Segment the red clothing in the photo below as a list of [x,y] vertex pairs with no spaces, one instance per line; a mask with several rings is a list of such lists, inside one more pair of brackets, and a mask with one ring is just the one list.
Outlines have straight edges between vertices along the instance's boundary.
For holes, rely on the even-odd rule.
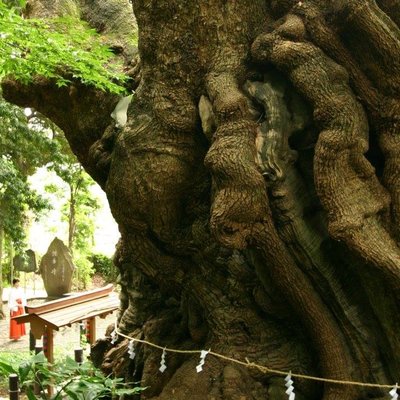
[[24,307],[22,304],[22,299],[16,299],[16,303],[18,304],[18,310],[16,311],[11,311],[10,314],[11,319],[10,320],[10,339],[16,340],[25,335],[26,334],[25,325],[26,324],[19,324],[14,320],[11,318],[24,314]]

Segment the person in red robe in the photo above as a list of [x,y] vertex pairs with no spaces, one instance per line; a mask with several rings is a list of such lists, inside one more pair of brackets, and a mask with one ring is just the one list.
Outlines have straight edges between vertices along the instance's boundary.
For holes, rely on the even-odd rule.
[[20,283],[19,279],[13,279],[13,286],[10,291],[8,305],[10,312],[10,340],[18,340],[26,334],[25,324],[19,324],[11,318],[24,314],[24,308],[26,304],[26,300],[23,291],[20,287]]

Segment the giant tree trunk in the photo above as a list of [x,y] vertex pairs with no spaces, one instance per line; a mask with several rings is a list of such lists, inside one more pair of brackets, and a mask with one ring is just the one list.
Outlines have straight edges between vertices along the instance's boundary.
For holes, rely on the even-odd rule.
[[[38,108],[62,128],[81,163],[105,190],[122,236],[115,259],[120,271],[121,301],[119,328],[123,333],[168,347],[184,349],[208,349],[244,361],[254,362],[276,369],[340,380],[392,383],[398,380],[400,347],[398,322],[400,277],[399,221],[400,217],[399,110],[400,66],[400,2],[385,0],[303,0],[237,0],[233,1],[132,0],[139,33],[139,56],[133,60],[128,38],[134,28],[127,0],[81,0],[82,16],[105,35],[116,30],[122,35],[115,48],[125,60],[136,94],[128,110],[128,123],[120,130],[109,117],[118,99],[76,83],[65,89],[40,79],[28,88],[9,80],[2,86],[9,101]],[[126,353],[126,341],[112,347],[109,340],[97,344],[96,355],[105,369],[148,387],[142,399],[286,399],[283,378],[209,356],[202,374],[195,373],[198,356],[167,354],[168,369],[162,375],[158,370],[161,351],[141,345],[133,362]],[[295,382],[297,399],[349,400],[385,397],[385,390],[347,385],[322,384],[300,379]],[[31,13],[42,13],[44,2],[31,1]]]

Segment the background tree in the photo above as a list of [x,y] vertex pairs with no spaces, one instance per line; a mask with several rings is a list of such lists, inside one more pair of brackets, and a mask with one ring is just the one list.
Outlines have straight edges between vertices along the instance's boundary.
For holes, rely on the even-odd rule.
[[[399,1],[254,0],[191,2],[180,0],[132,0],[139,33],[139,61],[131,44],[136,29],[128,0],[60,1],[49,5],[47,1],[33,0],[27,3],[26,16],[65,15],[67,3],[80,9],[79,15],[104,36],[104,40],[124,63],[126,74],[132,78],[125,86],[137,92],[128,110],[128,124],[116,127],[110,115],[119,98],[74,79],[61,89],[54,78],[32,77],[28,85],[8,78],[2,85],[8,100],[40,110],[61,127],[81,164],[105,190],[122,235],[115,261],[120,270],[121,298],[119,330],[172,348],[207,348],[243,360],[247,359],[273,368],[337,379],[395,383],[399,369],[398,298],[400,251],[397,243],[399,223],[399,135],[400,5]],[[142,396],[154,399],[218,398],[225,399],[285,399],[282,378],[210,357],[203,374],[194,373],[199,358],[169,354],[168,368],[163,375],[157,372],[161,352],[145,347],[132,362],[126,355],[126,342],[114,348],[105,341],[95,348],[104,368],[149,387]],[[296,398],[334,400],[385,398],[385,393],[375,388],[315,383],[300,379],[296,383]],[[17,57],[25,61],[25,51]]]
[[46,192],[55,193],[61,203],[61,213],[62,221],[67,224],[68,230],[68,248],[70,249],[74,263],[77,267],[74,285],[81,289],[86,288],[94,271],[90,259],[94,244],[95,216],[96,212],[99,208],[99,202],[95,195],[92,193],[91,188],[95,183],[77,161],[75,156],[71,152],[65,141],[62,141],[63,149],[58,158],[58,162],[48,168],[52,170],[65,182],[68,188],[66,193],[63,188],[53,184],[45,186]]
[[[94,213],[99,207],[97,199],[91,194],[90,189],[95,183],[86,173],[73,155],[67,151],[62,164],[56,166],[54,169],[57,174],[68,186],[68,198],[62,208],[62,214],[63,218],[68,225],[68,247],[72,253],[76,250],[88,247],[88,243],[93,242],[94,226]],[[58,191],[59,189],[53,187],[47,189]]]
[[[26,235],[25,231],[29,218],[37,218],[50,207],[46,200],[30,187],[28,177],[34,173],[38,167],[47,164],[56,152],[57,146],[51,140],[43,129],[35,129],[35,115],[31,119],[33,124],[29,125],[28,119],[23,110],[6,102],[0,96],[0,311],[1,305],[2,281],[3,283],[2,271],[4,248],[5,243],[8,243],[9,265],[12,261],[14,249],[23,250],[25,243]],[[0,314],[4,315],[2,310]]]
[[[0,168],[1,200],[0,229],[5,229],[7,243],[21,250],[24,245],[26,223],[23,223],[30,211],[37,218],[38,212],[49,206],[44,199],[29,187],[27,179],[38,167],[47,164],[70,186],[69,233],[70,250],[76,236],[79,241],[78,247],[82,250],[85,243],[90,241],[91,236],[88,231],[93,231],[94,227],[89,214],[85,217],[84,211],[80,212],[79,229],[76,233],[76,201],[81,208],[96,209],[96,203],[87,190],[90,181],[76,161],[59,131],[54,125],[37,113],[33,113],[28,120],[22,110],[1,100],[1,116],[3,124],[1,143],[1,152],[2,158]],[[58,86],[66,85],[71,77],[79,77],[83,82],[92,83],[100,88],[118,92],[124,89],[115,82],[126,79],[110,64],[107,71],[101,65],[110,58],[110,50],[95,39],[95,31],[79,20],[68,17],[53,19],[47,23],[35,19],[25,20],[21,15],[26,4],[25,0],[0,1],[0,77],[10,73],[23,82],[28,82],[33,74],[39,73],[48,78],[56,78]],[[90,263],[84,256],[77,256],[76,260],[87,273],[83,274],[85,283],[90,275]],[[74,15],[80,11],[72,2],[64,5],[68,14]],[[60,74],[59,66],[68,63],[70,75]],[[9,248],[10,261],[13,256],[13,248]],[[89,45],[91,49],[90,54],[85,50]]]
[[23,110],[6,102],[0,97],[0,108],[1,128],[0,142],[1,154],[0,165],[1,203],[0,212],[2,224],[6,234],[14,241],[16,246],[20,247],[20,243],[25,239],[24,220],[28,209],[38,213],[48,206],[47,202],[33,190],[29,186],[27,178],[35,172],[37,168],[48,163],[58,147],[53,143],[44,130],[38,130],[28,124],[28,119]]
[[[89,282],[92,270],[88,255],[93,248],[94,214],[98,207],[98,203],[95,197],[90,193],[90,187],[96,183],[87,175],[70,150],[66,141],[60,130],[44,117],[37,113],[30,110],[25,114],[24,110],[5,101],[0,97],[0,204],[0,266],[6,265],[7,274],[12,266],[12,259],[16,252],[23,252],[26,246],[26,231],[31,221],[40,219],[51,207],[46,197],[39,194],[31,186],[28,178],[35,173],[38,168],[44,166],[53,171],[69,185],[69,197],[64,206],[63,215],[69,227],[68,241],[71,251],[76,250],[74,260],[79,270],[79,275],[76,280],[76,284],[81,288],[86,287]],[[2,291],[2,268],[0,268],[0,291]],[[52,187],[53,191],[59,189]]]

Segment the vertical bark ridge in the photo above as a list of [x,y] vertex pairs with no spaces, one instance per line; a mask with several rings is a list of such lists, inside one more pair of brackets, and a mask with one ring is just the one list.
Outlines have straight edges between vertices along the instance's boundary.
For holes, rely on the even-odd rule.
[[[211,169],[215,191],[212,209],[211,226],[225,229],[224,235],[217,234],[218,241],[230,247],[244,249],[253,239],[261,247],[270,272],[281,292],[285,292],[291,304],[299,313],[309,331],[320,357],[323,375],[340,379],[345,379],[351,376],[351,364],[346,354],[344,342],[337,325],[327,309],[308,281],[289,256],[274,227],[266,196],[265,183],[257,167],[255,146],[256,126],[251,120],[247,102],[244,96],[238,89],[234,76],[223,74],[209,75],[208,92],[213,104],[218,126],[214,136],[214,141],[206,157],[206,165]],[[323,399],[353,399],[352,388],[327,386]],[[232,187],[239,185],[242,193],[232,192]],[[260,226],[264,227],[262,233],[256,230]],[[261,279],[264,273],[258,271]],[[294,281],[290,275],[296,276]],[[290,287],[296,283],[296,288]],[[243,190],[246,196],[242,196]]]
[[329,25],[323,12],[312,3],[307,2],[298,7],[293,9],[294,15],[289,15],[288,20],[293,17],[297,18],[297,24],[304,26],[313,43],[323,50],[328,55],[345,68],[351,78],[350,83],[356,92],[361,97],[361,101],[372,111],[376,113],[383,112],[381,109],[384,98],[374,86],[355,59],[353,53],[343,44],[337,31]]
[[[333,237],[344,241],[353,249],[380,269],[395,289],[400,286],[400,252],[396,244],[383,226],[379,214],[388,210],[390,197],[378,181],[373,168],[362,154],[367,150],[367,141],[368,129],[366,117],[361,106],[355,99],[347,83],[347,76],[344,69],[330,60],[316,47],[306,42],[292,42],[281,37],[279,33],[265,35],[258,39],[253,47],[255,58],[269,60],[288,73],[296,88],[310,101],[314,109],[314,118],[321,128],[314,160],[315,181],[318,194],[328,213],[329,231]],[[359,199],[365,200],[360,204]]]
[[[209,56],[211,66],[210,71],[205,77],[205,87],[211,101],[216,120],[217,128],[213,136],[212,144],[205,158],[205,164],[211,170],[213,181],[213,198],[210,225],[214,233],[220,242],[230,247],[243,248],[247,246],[253,224],[264,220],[266,197],[263,178],[255,162],[256,152],[254,144],[256,135],[256,124],[252,119],[247,98],[240,89],[245,77],[245,63],[249,56],[250,39],[261,29],[262,17],[267,17],[264,2],[243,0],[243,1],[218,5],[221,12],[210,32],[216,31],[216,36],[208,35],[207,39],[213,41],[224,38],[223,45],[218,45]],[[251,12],[244,18],[237,13],[244,6]]]
[[[320,365],[322,376],[342,380],[350,380],[352,375],[352,367],[341,332],[331,313],[319,296],[308,279],[288,254],[271,221],[269,221],[255,234],[255,240],[268,266],[268,271],[281,293],[285,293],[285,297],[300,316],[310,335],[314,345],[319,355]],[[332,385],[325,385],[323,400],[356,399],[354,389],[348,386]],[[265,272],[257,270],[262,282],[265,277]]]
[[[331,263],[322,250],[323,243],[328,237],[328,232],[324,233],[323,222],[320,217],[317,221],[315,215],[307,217],[305,211],[314,207],[312,194],[305,190],[305,183],[297,170],[295,164],[294,151],[289,148],[288,138],[295,132],[304,129],[309,122],[309,115],[300,97],[293,94],[293,88],[289,86],[283,77],[272,71],[264,75],[265,82],[246,82],[246,89],[253,99],[264,106],[266,119],[259,128],[263,141],[259,140],[261,147],[259,151],[259,163],[267,182],[274,219],[279,235],[291,253],[295,261],[308,276],[321,297],[330,308],[340,326],[355,361],[359,368],[355,373],[355,379],[368,381],[370,368],[382,368],[378,348],[373,346],[365,336],[365,316],[358,313],[334,270],[338,266]],[[358,332],[357,338],[363,337],[363,340],[355,340],[354,331]],[[270,166],[279,166],[277,174],[275,169]]]

